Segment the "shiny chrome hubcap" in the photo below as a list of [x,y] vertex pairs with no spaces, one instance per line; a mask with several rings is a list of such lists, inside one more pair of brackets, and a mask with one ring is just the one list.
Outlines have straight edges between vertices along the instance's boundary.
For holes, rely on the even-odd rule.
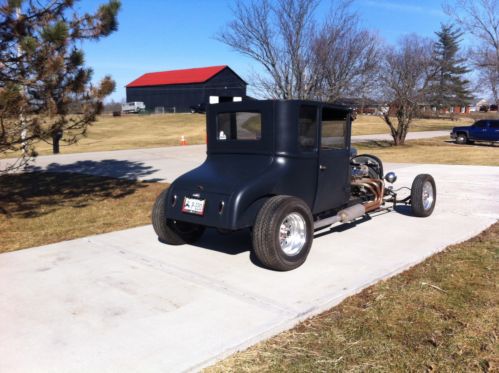
[[433,204],[434,198],[434,192],[432,184],[428,181],[426,181],[423,185],[422,198],[423,206],[425,210],[426,210],[430,209]]
[[305,244],[306,240],[306,223],[304,218],[300,214],[296,213],[291,213],[284,218],[280,226],[279,233],[279,240],[280,246],[282,250],[285,254],[289,256],[293,256],[299,254]]

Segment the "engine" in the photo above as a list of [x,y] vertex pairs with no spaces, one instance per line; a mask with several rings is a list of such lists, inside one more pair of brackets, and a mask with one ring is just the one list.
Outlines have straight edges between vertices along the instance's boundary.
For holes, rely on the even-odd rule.
[[363,164],[358,165],[356,164],[352,164],[351,167],[351,175],[352,179],[366,178],[369,177],[369,168],[367,165]]
[[358,155],[351,158],[350,167],[351,165],[351,190],[352,196],[358,197],[367,211],[371,211],[377,209],[382,203],[384,193],[383,168],[381,160],[374,156],[365,154],[367,155]]

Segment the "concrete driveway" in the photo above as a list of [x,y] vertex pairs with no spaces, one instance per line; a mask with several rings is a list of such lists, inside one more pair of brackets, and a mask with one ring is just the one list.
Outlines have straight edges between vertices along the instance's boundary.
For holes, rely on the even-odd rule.
[[174,247],[158,243],[151,225],[0,255],[0,372],[65,371],[97,372],[144,371],[170,372],[196,370],[245,347],[288,328],[300,321],[327,309],[367,286],[406,269],[447,246],[475,235],[499,219],[499,167],[428,165],[398,167],[399,182],[395,185],[409,185],[418,173],[432,173],[436,179],[438,191],[437,208],[430,218],[423,219],[410,216],[406,209],[373,217],[353,225],[339,226],[327,232],[316,235],[311,253],[306,263],[295,271],[282,273],[265,270],[255,263],[249,251],[251,243],[248,231],[222,237],[209,230],[196,246]]
[[[75,172],[87,174],[164,182],[170,182],[183,173],[199,165],[206,158],[206,145],[194,145],[190,146],[181,146],[154,148],[133,149],[112,151],[66,154],[43,156],[37,157],[31,166],[31,170],[46,170],[54,172]],[[408,139],[421,139],[448,135],[448,131],[427,131],[425,132],[412,132],[408,134]],[[391,139],[389,134],[374,134],[372,135],[353,136],[352,142],[378,141]],[[0,171],[16,160],[10,159],[0,159]]]

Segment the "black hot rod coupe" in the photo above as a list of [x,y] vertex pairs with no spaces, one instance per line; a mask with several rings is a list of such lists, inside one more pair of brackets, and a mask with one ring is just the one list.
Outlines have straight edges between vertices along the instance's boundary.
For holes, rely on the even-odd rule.
[[207,158],[201,166],[179,177],[157,199],[152,210],[152,220],[155,231],[162,242],[175,245],[196,242],[208,226],[226,232],[251,228],[254,254],[265,267],[276,270],[291,270],[303,264],[311,248],[314,232],[337,223],[351,222],[370,213],[393,207],[398,203],[411,205],[414,216],[425,217],[432,214],[436,200],[436,189],[433,176],[421,173],[413,181],[410,195],[400,200],[392,187],[384,184],[396,181],[396,175],[391,172],[384,175],[382,162],[373,155],[355,155],[350,143],[351,133],[351,110],[347,107],[311,101],[293,100],[244,101],[207,106]]

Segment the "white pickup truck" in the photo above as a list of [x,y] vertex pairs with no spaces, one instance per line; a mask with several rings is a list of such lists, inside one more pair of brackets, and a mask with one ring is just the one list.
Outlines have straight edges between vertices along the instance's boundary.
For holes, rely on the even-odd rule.
[[145,111],[146,108],[144,102],[128,102],[122,105],[122,112],[127,113],[138,113],[144,111]]

